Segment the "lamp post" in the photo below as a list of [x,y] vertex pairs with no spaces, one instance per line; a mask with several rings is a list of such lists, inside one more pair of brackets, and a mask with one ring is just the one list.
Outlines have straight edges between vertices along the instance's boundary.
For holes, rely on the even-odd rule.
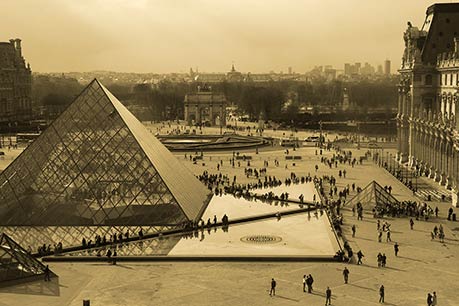
[[319,146],[320,150],[322,147],[322,136],[323,138],[322,133],[322,122],[320,119],[319,123],[320,131]]
[[225,122],[226,120],[226,115],[224,111],[223,112],[223,107],[225,106],[221,105],[220,106],[220,116],[219,120],[220,130],[220,135],[222,135],[223,118],[224,115],[225,117]]

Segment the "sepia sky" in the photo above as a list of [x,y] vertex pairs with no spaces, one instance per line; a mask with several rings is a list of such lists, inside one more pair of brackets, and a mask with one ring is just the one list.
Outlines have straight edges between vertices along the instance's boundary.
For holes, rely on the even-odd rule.
[[317,65],[331,65],[341,70],[345,62],[368,62],[373,65],[382,64],[385,58],[391,59],[393,72],[399,65],[403,49],[402,35],[408,21],[421,28],[426,8],[435,2],[422,0],[208,0],[0,0],[1,15],[0,22],[0,41],[7,41],[11,38],[21,37],[24,57],[31,63],[33,72],[59,72],[105,70],[128,72],[187,72],[191,67],[208,72],[227,72],[233,61],[238,71],[247,72],[287,71],[290,65],[296,72],[304,73]]

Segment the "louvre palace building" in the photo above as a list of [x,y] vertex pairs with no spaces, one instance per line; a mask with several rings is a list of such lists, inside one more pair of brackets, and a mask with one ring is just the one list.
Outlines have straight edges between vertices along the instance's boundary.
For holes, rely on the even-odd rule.
[[22,54],[21,39],[10,39],[10,42],[0,42],[0,121],[18,121],[30,119],[32,112],[31,89],[32,91],[32,79],[30,65],[26,63]]
[[456,205],[459,188],[459,136],[458,132],[459,122],[456,117],[459,112],[459,3],[457,4],[434,4],[427,9],[425,21],[420,29],[408,22],[408,26],[403,36],[405,45],[400,71],[400,76],[397,123],[398,127],[398,158],[401,163],[406,163],[417,170],[419,175],[428,176],[446,187],[453,190],[453,204]]

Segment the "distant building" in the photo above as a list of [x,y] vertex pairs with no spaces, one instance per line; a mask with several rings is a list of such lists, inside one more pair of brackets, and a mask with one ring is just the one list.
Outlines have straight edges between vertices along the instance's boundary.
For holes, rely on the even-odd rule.
[[288,67],[288,74],[291,74],[289,75],[293,74],[293,72],[292,67]]
[[453,189],[453,204],[457,206],[459,191],[459,121],[457,117],[459,113],[459,38],[457,32],[459,25],[459,3],[435,4],[427,9],[425,22],[420,30],[409,23],[404,33],[405,49],[403,54],[400,75],[397,122],[398,130],[398,160],[403,163],[407,162],[422,175],[429,176],[441,184]]
[[325,70],[324,71],[324,75],[327,80],[327,81],[331,81],[336,79],[336,69],[331,68],[331,66],[326,66]]
[[206,83],[218,83],[223,82],[226,78],[225,74],[223,73],[196,73],[194,78],[193,80],[197,82]]
[[365,63],[363,67],[360,69],[360,73],[363,75],[372,75],[376,72],[375,71],[374,67],[369,64],[370,63]]
[[378,65],[377,70],[377,74],[382,75],[383,73],[383,69],[382,65]]
[[185,95],[184,102],[184,120],[190,125],[207,125],[226,126],[226,110],[227,102],[226,97],[222,94],[213,93],[211,87],[205,85],[203,86],[198,86],[198,89],[196,93],[192,93]]
[[226,78],[227,81],[238,82],[245,80],[241,72],[235,70],[234,64],[233,63],[231,71],[227,73]]
[[24,57],[22,56],[21,39],[12,39],[8,42],[0,42],[0,121],[20,121],[30,119],[32,115],[32,110],[31,91],[32,81],[30,65],[25,63]]
[[344,66],[344,75],[349,76],[357,75],[361,73],[361,64],[359,63],[352,64],[348,63],[345,63]]
[[391,73],[391,61],[389,60],[385,60],[384,65],[384,74],[386,75],[390,75]]
[[275,73],[263,74],[253,74],[249,72],[248,71],[245,81],[248,82],[260,83],[273,81],[272,75]]
[[349,63],[345,63],[344,66],[344,74],[347,75],[351,75],[352,73],[351,74],[352,65]]

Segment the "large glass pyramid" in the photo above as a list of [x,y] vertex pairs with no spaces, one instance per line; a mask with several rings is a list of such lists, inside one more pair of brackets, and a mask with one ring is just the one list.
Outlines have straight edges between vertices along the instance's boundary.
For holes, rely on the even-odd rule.
[[83,91],[69,107],[12,163],[0,175],[0,227],[27,226],[41,227],[60,226],[85,227],[114,226],[177,226],[187,221],[199,219],[210,199],[210,193],[185,166],[180,163],[110,92],[95,79]]
[[355,205],[360,202],[364,209],[370,209],[384,207],[387,205],[394,206],[400,202],[391,194],[375,181],[372,181],[359,193],[354,196],[350,201],[345,204],[351,207]]
[[22,279],[44,274],[45,266],[31,255],[26,252],[22,247],[5,234],[3,233],[0,237],[0,285],[5,282],[20,279]]

